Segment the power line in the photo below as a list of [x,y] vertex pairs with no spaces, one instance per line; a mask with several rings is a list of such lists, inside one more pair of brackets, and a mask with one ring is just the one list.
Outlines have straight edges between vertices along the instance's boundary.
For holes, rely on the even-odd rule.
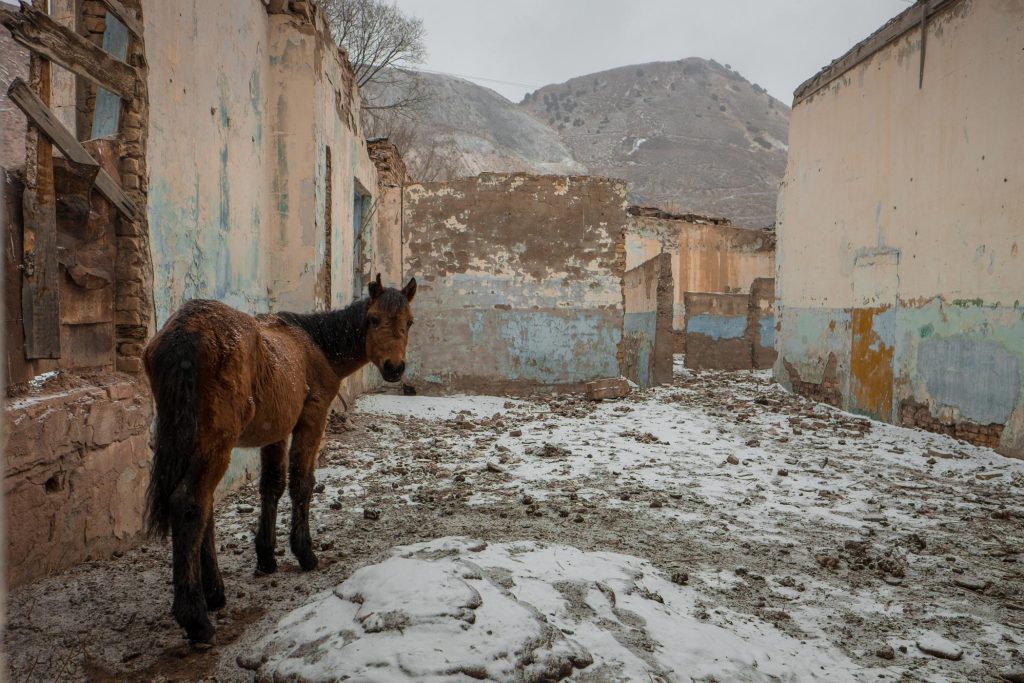
[[411,68],[407,67],[408,70],[440,75],[452,76],[469,80],[477,80],[506,85],[535,89],[538,89],[544,86],[507,81],[484,77],[466,75],[440,71],[423,68]]

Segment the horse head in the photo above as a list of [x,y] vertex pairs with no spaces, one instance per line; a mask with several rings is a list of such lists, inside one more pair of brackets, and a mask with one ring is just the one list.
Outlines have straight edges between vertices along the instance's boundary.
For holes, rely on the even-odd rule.
[[416,279],[412,278],[401,290],[382,286],[380,273],[375,280],[368,285],[369,299],[366,316],[366,356],[379,370],[385,381],[396,382],[400,380],[406,368],[405,357],[409,331],[413,323],[413,314],[410,306],[417,289]]

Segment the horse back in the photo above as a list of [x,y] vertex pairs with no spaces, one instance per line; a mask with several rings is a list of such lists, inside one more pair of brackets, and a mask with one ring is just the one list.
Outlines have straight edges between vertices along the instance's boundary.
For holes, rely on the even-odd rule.
[[[147,346],[143,360],[148,377],[157,397],[161,383],[177,380],[182,373],[196,372],[198,395],[197,414],[201,435],[220,444],[260,446],[286,439],[300,416],[309,391],[308,378],[313,371],[308,339],[269,317],[259,319],[216,301],[197,299],[188,302],[172,315]],[[186,341],[195,350],[196,362],[160,363],[160,359],[173,357],[169,347],[182,345]],[[161,406],[158,399],[157,412],[179,410],[181,406]]]

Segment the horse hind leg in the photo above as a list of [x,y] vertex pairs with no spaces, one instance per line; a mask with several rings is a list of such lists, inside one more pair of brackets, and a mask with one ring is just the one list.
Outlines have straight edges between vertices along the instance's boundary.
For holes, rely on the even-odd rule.
[[309,529],[309,508],[314,482],[314,468],[320,444],[326,423],[326,410],[322,414],[304,415],[293,432],[291,447],[289,453],[289,492],[292,503],[292,514],[290,538],[290,546],[302,569],[308,571],[314,569],[319,563],[313,550]]
[[219,567],[216,554],[214,522],[212,518],[207,522],[206,531],[202,542],[201,555],[201,566],[203,589],[207,611],[216,611],[225,606],[226,600],[223,579]]
[[[212,521],[213,495],[215,487],[226,470],[231,450],[226,449],[206,458],[198,457],[175,489],[170,499],[171,515],[174,598],[172,612],[178,624],[184,628],[189,639],[195,642],[210,643],[213,639],[214,629],[207,614],[206,594],[204,587],[202,548]],[[216,553],[210,538],[210,556]]]
[[278,504],[286,484],[286,474],[285,461],[286,455],[285,442],[281,441],[261,448],[261,471],[260,480],[261,510],[259,528],[255,541],[257,560],[257,573],[269,574],[278,570],[275,554]]

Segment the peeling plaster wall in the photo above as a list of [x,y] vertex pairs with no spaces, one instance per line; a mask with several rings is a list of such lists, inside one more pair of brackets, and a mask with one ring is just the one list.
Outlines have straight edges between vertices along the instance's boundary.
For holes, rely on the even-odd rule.
[[[149,215],[154,265],[157,326],[189,298],[213,298],[250,313],[281,310],[310,311],[345,306],[363,294],[369,260],[357,265],[352,199],[357,183],[373,195],[378,177],[358,124],[360,101],[349,64],[330,39],[320,14],[269,13],[264,3],[254,0],[209,3],[196,0],[146,3],[145,22],[150,79]],[[341,392],[350,398],[380,380],[373,368],[347,379]],[[255,451],[235,458],[226,480],[235,480],[254,459]],[[371,219],[362,226],[371,244],[376,224]],[[331,153],[329,184],[327,149]]]
[[936,15],[929,22],[922,88],[918,87],[921,43],[920,29],[911,30],[794,107],[791,117],[789,163],[779,202],[778,297],[781,306],[776,377],[787,386],[821,382],[832,359],[836,401],[846,408],[885,419],[949,432],[977,443],[995,445],[1006,454],[1024,455],[1024,201],[1024,130],[1021,126],[1024,93],[1024,6],[1019,2],[986,2],[963,0]]
[[643,388],[672,380],[673,352],[672,308],[673,298],[672,259],[670,254],[662,253],[637,267],[627,271],[623,280],[624,296],[623,359],[622,374]]
[[411,334],[408,377],[419,387],[438,390],[480,390],[522,392],[545,387],[574,388],[589,380],[620,375],[619,346],[622,338],[625,211],[625,183],[598,177],[534,176],[523,174],[486,174],[449,183],[413,184],[405,189],[405,273],[420,282],[415,306],[416,323]]
[[767,231],[742,229],[730,226],[647,216],[631,216],[626,242],[627,268],[632,269],[662,252],[671,254],[674,289],[673,329],[682,334],[685,326],[685,292],[747,292],[756,278],[773,278],[775,273],[774,235]]

